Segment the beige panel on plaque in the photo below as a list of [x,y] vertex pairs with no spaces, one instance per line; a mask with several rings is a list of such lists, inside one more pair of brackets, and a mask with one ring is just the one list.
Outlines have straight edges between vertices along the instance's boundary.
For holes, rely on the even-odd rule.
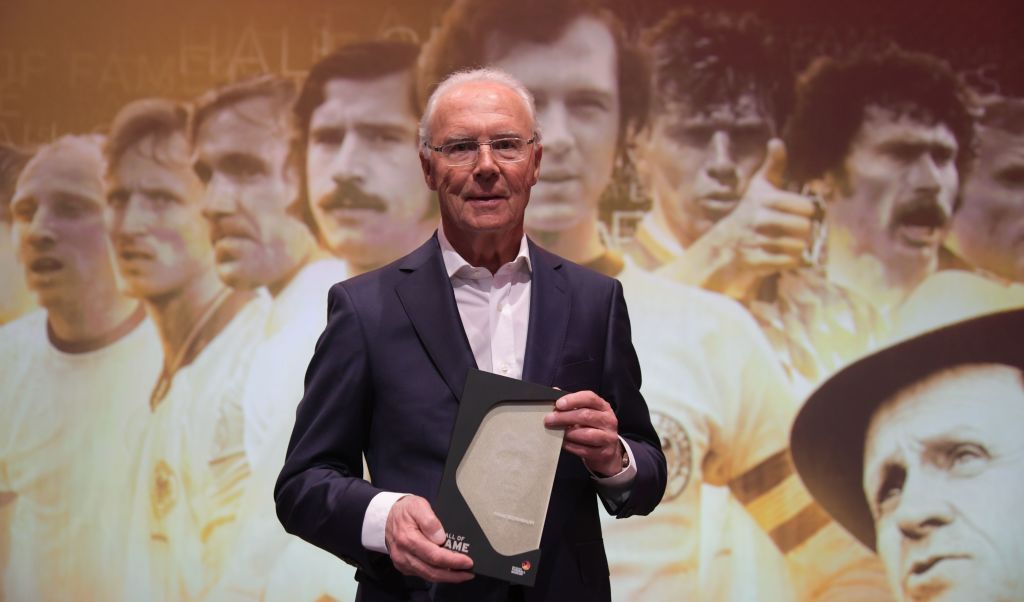
[[540,541],[562,442],[563,431],[546,429],[543,424],[543,417],[552,411],[553,403],[509,402],[498,405],[486,415],[456,472],[456,485],[492,546],[498,553],[508,556],[524,553],[539,548]]

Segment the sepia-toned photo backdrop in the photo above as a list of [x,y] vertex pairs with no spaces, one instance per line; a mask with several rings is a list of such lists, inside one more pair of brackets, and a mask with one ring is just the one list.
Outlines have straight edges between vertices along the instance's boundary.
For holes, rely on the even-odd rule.
[[[972,531],[986,553],[961,532],[913,562],[886,555],[884,503],[851,494],[876,512],[878,546],[864,540],[790,454],[790,430],[804,400],[833,374],[894,343],[974,316],[1024,307],[1024,23],[1014,2],[679,2],[405,1],[95,2],[0,0],[0,600],[355,600],[355,567],[284,532],[275,515],[273,489],[285,455],[306,368],[326,321],[329,286],[398,259],[430,238],[441,223],[436,199],[423,182],[417,126],[431,88],[453,70],[494,65],[521,80],[535,97],[542,165],[526,214],[526,234],[543,248],[622,281],[643,376],[642,389],[669,465],[663,503],[650,516],[603,520],[604,543],[615,600],[875,600],[968,591],[995,600],[1002,567],[1021,567],[1020,518],[1004,510],[1024,501],[1018,486],[989,488],[987,462],[1024,483],[1024,451],[998,447],[1019,425],[985,406],[1002,381],[967,390],[970,411],[938,413],[979,452],[969,473],[948,471],[968,502],[934,479],[923,490],[955,519],[920,519],[949,529],[987,515]],[[974,568],[921,578],[961,545]],[[914,534],[901,522],[905,541],[946,537],[938,526]],[[869,458],[858,430],[856,447],[819,451]],[[1023,351],[1004,341],[1019,370]],[[989,417],[991,435],[967,417]],[[1024,596],[1018,576],[1004,590]]]

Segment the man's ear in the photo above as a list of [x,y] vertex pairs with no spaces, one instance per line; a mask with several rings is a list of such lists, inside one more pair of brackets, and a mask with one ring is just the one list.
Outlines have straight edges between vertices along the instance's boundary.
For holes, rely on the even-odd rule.
[[532,186],[536,184],[539,178],[541,160],[543,153],[543,146],[539,140],[534,143],[534,166],[530,186]]
[[434,171],[433,171],[429,156],[423,153],[419,153],[420,162],[425,182],[428,187],[431,191],[437,191],[437,185]]

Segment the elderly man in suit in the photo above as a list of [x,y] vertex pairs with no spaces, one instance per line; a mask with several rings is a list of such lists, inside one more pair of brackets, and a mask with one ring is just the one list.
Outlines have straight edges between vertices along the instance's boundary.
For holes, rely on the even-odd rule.
[[[542,149],[531,96],[519,82],[499,71],[483,69],[451,75],[429,98],[421,125],[421,162],[427,186],[438,193],[442,227],[423,246],[392,264],[335,286],[330,292],[328,325],[312,359],[287,458],[275,492],[279,516],[288,530],[358,566],[361,596],[366,600],[431,599],[609,599],[608,571],[595,498],[619,518],[651,512],[661,498],[666,484],[665,460],[639,388],[640,376],[620,284],[546,252],[523,236],[523,219],[531,188],[538,179]],[[546,426],[567,429],[541,544],[542,557],[535,588],[525,589],[471,574],[470,558],[441,548],[445,533],[430,506],[439,484],[467,371],[474,367],[571,391],[558,400]],[[362,481],[361,453],[365,454],[373,482]]]

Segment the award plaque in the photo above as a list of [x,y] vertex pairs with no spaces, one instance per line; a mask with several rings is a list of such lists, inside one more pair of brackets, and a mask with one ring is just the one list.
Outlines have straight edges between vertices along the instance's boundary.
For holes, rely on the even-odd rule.
[[435,507],[436,512],[446,530],[446,548],[469,555],[474,561],[473,572],[524,585],[533,585],[540,556],[540,542],[562,443],[564,431],[544,428],[543,418],[554,409],[554,402],[565,392],[472,369],[467,378]]

